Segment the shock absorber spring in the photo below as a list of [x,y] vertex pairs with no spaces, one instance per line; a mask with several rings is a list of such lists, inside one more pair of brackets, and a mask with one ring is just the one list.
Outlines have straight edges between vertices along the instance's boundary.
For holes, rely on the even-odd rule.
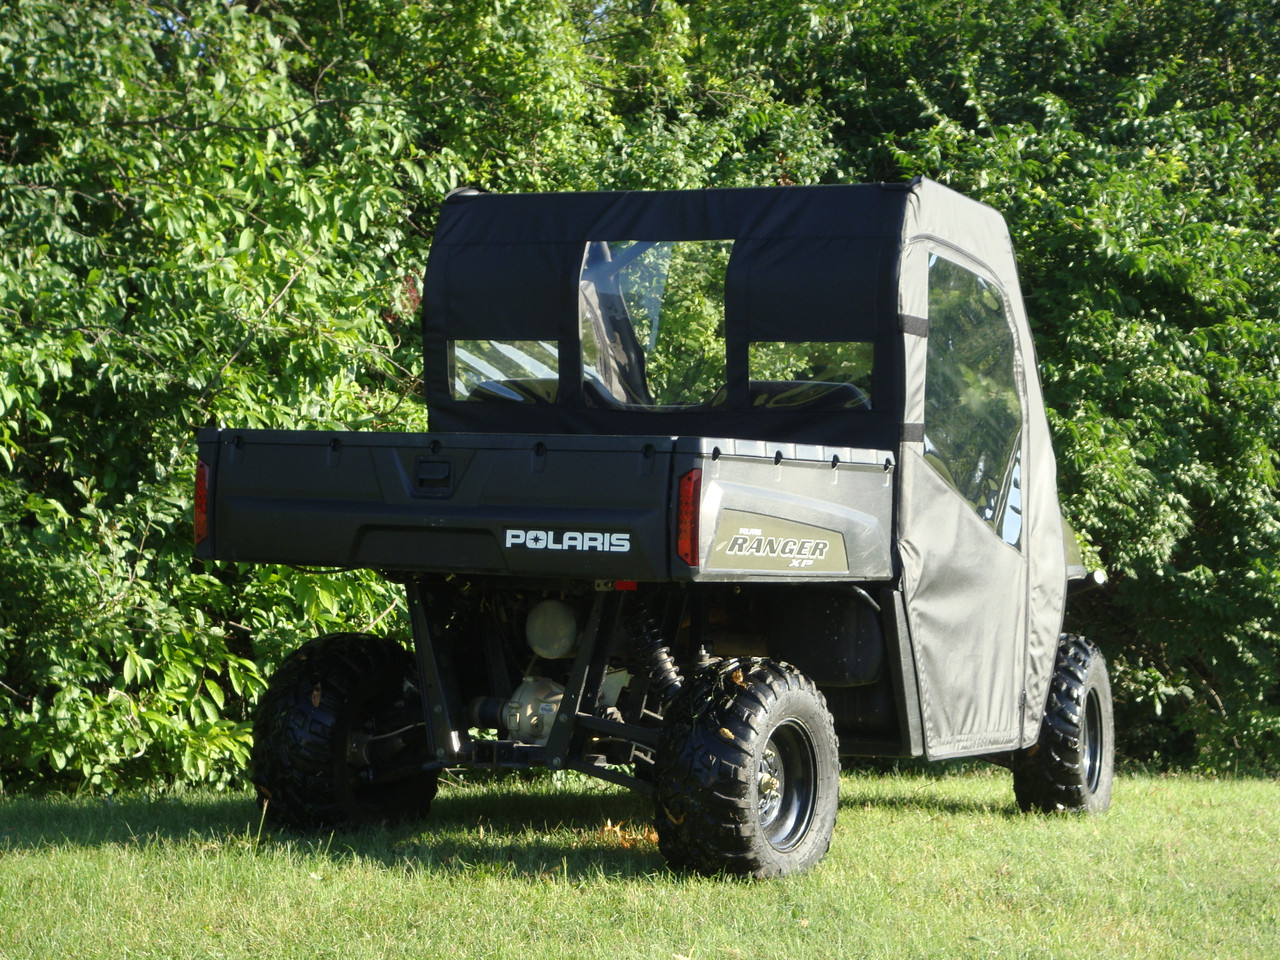
[[644,603],[635,604],[630,619],[631,634],[635,639],[637,658],[649,675],[650,686],[663,706],[672,699],[682,686],[683,678],[667,646],[663,641],[660,628]]

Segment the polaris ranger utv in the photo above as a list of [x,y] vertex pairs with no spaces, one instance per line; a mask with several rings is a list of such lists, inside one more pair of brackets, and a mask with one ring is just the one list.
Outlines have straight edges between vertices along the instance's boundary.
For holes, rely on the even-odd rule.
[[674,868],[768,876],[803,871],[827,852],[836,816],[841,756],[986,758],[1009,767],[1022,809],[1101,811],[1109,805],[1113,764],[1112,711],[1106,663],[1089,640],[1059,635],[1069,577],[1084,575],[1058,507],[1054,460],[1008,233],[998,213],[926,179],[907,184],[546,195],[451,194],[444,203],[427,270],[422,329],[430,434],[208,429],[199,434],[197,557],[375,569],[405,583],[414,648],[363,633],[330,634],[307,643],[280,665],[257,708],[252,776],[270,818],[304,827],[426,813],[443,768],[574,769],[651,795],[660,850]]

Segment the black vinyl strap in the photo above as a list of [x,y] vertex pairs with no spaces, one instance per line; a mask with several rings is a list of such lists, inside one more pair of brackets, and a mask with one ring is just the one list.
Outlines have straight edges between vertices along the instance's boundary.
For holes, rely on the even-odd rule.
[[903,423],[901,429],[901,442],[910,443],[923,442],[924,438],[924,427],[923,423]]
[[929,323],[928,319],[900,313],[899,318],[900,331],[905,335],[909,335],[924,338],[928,336]]

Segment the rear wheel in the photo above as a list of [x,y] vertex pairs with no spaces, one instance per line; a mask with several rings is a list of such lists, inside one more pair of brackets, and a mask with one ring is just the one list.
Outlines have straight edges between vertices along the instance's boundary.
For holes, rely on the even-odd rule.
[[767,660],[737,659],[724,661],[686,682],[669,708],[655,764],[656,827],[661,851],[672,867],[710,874],[723,872],[761,877],[796,874],[818,862],[829,848],[838,804],[839,780],[838,750],[832,720],[822,695],[807,677],[790,665]]
[[1105,660],[1095,644],[1084,638],[1065,634],[1061,639],[1047,706],[1038,743],[1029,754],[1017,759],[1013,765],[1015,797],[1021,810],[1100,812],[1109,808],[1114,774],[1114,723],[1110,682]]
[[420,769],[425,756],[422,711],[412,679],[416,675],[411,654],[393,641],[365,634],[346,633],[321,636],[289,655],[273,676],[255,714],[252,778],[268,819],[305,828],[390,820],[425,814],[437,790],[438,771]]

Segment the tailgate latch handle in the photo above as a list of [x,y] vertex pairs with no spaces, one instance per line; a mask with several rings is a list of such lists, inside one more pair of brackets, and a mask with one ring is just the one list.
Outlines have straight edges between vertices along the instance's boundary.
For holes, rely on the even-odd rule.
[[414,494],[432,496],[446,496],[451,492],[452,480],[452,464],[450,460],[420,458],[416,461],[414,479],[415,487]]

